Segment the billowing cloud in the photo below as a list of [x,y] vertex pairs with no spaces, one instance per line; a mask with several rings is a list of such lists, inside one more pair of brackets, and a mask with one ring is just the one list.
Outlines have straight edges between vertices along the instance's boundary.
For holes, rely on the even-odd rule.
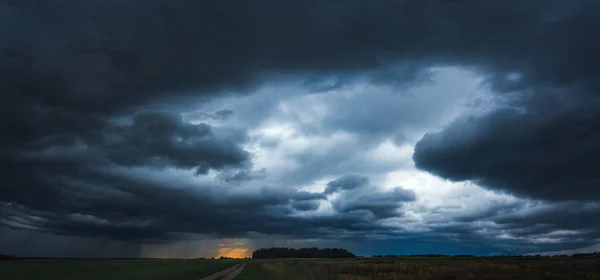
[[320,204],[320,202],[316,200],[309,200],[305,201],[295,201],[291,203],[291,206],[295,209],[301,211],[311,211],[316,210],[319,208]]
[[335,180],[328,183],[324,193],[334,193],[340,191],[350,190],[359,188],[367,186],[369,182],[368,178],[363,176],[355,175],[346,175]]
[[[567,1],[347,1],[343,2],[315,0],[262,2],[250,1],[68,1],[36,2],[0,1],[0,219],[2,226],[23,230],[141,242],[168,243],[198,234],[237,238],[254,233],[303,239],[384,239],[395,244],[448,244],[448,248],[473,245],[472,251],[507,250],[514,252],[585,247],[598,238],[597,229],[588,225],[598,201],[598,150],[600,50],[599,22],[600,2],[593,0]],[[428,181],[423,185],[413,184],[421,178],[415,167],[456,183]],[[388,179],[410,171],[414,178]],[[532,233],[526,230],[527,223],[539,224]]]
[[398,211],[402,203],[416,200],[415,191],[403,189],[402,187],[395,187],[390,190],[384,191],[376,187],[370,185],[367,177],[355,175],[346,175],[328,183],[324,193],[328,194],[335,193],[337,196],[331,201],[334,209],[342,213],[360,212],[365,211],[378,218],[385,218],[402,216],[402,212]]
[[556,107],[550,108],[543,112],[520,112],[516,109],[497,109],[482,116],[468,117],[458,120],[439,132],[428,134],[416,145],[414,158],[417,166],[433,173],[455,181],[471,180],[481,185],[502,190],[521,195],[552,200],[599,200],[600,196],[597,183],[600,179],[595,167],[600,166],[598,142],[600,138],[597,132],[599,127],[598,111],[586,105],[562,111]]
[[221,168],[225,166],[240,164],[248,158],[248,153],[226,139],[220,139],[215,136],[210,126],[203,123],[197,125],[184,123],[180,115],[150,112],[136,114],[130,124],[117,125],[108,129],[108,133],[105,135],[108,158],[121,165],[130,166],[149,165],[154,164],[187,168],[197,168],[197,173],[207,173],[210,168]]

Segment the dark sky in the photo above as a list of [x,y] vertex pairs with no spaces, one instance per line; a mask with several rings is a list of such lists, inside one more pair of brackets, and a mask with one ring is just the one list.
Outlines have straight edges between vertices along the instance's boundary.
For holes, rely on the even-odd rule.
[[0,253],[43,256],[151,256],[195,257],[249,251],[262,246],[343,246],[361,254],[389,253],[508,254],[600,249],[600,1],[594,0],[375,0],[210,1],[122,0],[0,0]]

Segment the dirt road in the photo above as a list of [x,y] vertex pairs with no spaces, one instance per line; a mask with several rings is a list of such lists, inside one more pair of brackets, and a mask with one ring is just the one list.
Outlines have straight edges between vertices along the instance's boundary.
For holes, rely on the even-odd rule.
[[243,264],[238,264],[234,266],[224,270],[208,276],[198,279],[201,280],[233,280],[236,276],[242,272],[245,266],[245,263],[241,263]]

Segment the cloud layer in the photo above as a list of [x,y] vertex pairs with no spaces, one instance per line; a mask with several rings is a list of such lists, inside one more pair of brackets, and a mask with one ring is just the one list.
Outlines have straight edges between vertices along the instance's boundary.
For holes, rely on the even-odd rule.
[[[251,233],[326,240],[359,238],[428,244],[473,244],[474,252],[556,250],[590,246],[600,238],[598,226],[591,226],[600,199],[598,167],[600,155],[599,113],[600,43],[599,1],[396,1],[223,1],[48,1],[33,3],[0,0],[0,222],[1,226],[75,236],[90,236],[137,242],[168,243],[198,234],[240,238]],[[420,171],[428,172],[452,182],[442,181]]]

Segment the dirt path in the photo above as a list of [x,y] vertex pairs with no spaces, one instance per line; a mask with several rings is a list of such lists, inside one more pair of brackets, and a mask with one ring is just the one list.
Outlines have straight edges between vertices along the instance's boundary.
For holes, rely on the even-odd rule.
[[208,276],[198,279],[201,280],[233,280],[236,276],[242,272],[246,264],[242,263],[243,264],[238,264],[234,266],[224,270]]

